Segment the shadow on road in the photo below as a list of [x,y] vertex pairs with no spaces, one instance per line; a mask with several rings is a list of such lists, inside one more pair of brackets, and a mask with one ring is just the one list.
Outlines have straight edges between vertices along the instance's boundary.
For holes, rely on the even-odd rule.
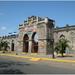
[[65,56],[61,57],[63,56],[56,56],[61,58],[66,57],[75,57],[70,55],[68,56],[69,55]]
[[20,71],[21,70],[16,69],[12,70],[14,69],[2,69],[4,70],[0,70],[0,74],[26,74]]
[[23,62],[25,63],[21,62],[0,62],[0,74],[25,74],[27,73],[23,73],[21,70],[17,69],[11,67],[11,66],[15,67],[13,66],[29,66],[30,64]]

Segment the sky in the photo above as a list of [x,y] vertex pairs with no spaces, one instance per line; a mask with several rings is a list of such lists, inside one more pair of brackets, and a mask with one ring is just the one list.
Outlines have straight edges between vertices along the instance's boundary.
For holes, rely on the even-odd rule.
[[17,32],[18,32],[18,28],[19,24],[23,23],[23,21],[27,19],[27,17],[34,15],[34,16],[49,17],[51,19],[55,20],[55,26],[62,27],[66,25],[67,24],[71,25],[75,25],[75,1],[0,1],[0,36],[7,35],[10,33]]

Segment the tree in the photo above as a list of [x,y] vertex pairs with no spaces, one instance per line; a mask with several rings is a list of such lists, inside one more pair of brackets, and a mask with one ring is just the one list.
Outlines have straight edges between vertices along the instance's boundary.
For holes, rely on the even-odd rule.
[[3,39],[0,39],[0,52],[2,50],[3,44]]
[[8,46],[9,42],[5,41],[2,42],[3,46],[2,45],[4,53],[6,50],[7,52],[8,47],[9,49],[9,44]]
[[61,54],[63,58],[63,54],[65,53],[67,47],[69,47],[68,43],[69,41],[68,40],[64,38],[60,38],[57,43],[56,42],[55,49],[56,51],[61,53]]
[[2,49],[3,52],[8,51],[6,50],[11,47],[9,47],[9,42],[5,41],[2,39],[0,39],[0,52]]

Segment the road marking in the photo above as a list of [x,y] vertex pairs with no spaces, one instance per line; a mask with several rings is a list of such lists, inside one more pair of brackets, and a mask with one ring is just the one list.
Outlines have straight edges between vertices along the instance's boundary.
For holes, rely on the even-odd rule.
[[64,60],[58,59],[46,58],[41,58],[28,56],[21,56],[13,54],[14,55],[8,54],[0,54],[0,56],[10,56],[22,58],[27,58],[31,61],[38,61],[42,60],[51,61],[61,62],[68,63],[75,63],[75,60]]

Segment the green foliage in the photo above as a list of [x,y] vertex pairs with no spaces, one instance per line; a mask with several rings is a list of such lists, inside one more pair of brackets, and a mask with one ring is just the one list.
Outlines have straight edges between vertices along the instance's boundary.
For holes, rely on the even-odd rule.
[[60,52],[62,55],[63,57],[63,53],[65,53],[67,47],[69,47],[68,43],[69,41],[68,40],[64,38],[60,38],[56,44],[55,45],[55,50],[56,52]]
[[9,44],[10,43],[1,39],[0,42],[0,50],[7,51],[7,50],[9,47],[8,43]]
[[5,41],[3,41],[3,46],[5,51],[7,51],[7,48],[9,48],[9,44],[8,46],[9,42]]
[[2,43],[3,40],[1,38],[0,43],[0,50],[1,52],[3,45],[3,41]]

